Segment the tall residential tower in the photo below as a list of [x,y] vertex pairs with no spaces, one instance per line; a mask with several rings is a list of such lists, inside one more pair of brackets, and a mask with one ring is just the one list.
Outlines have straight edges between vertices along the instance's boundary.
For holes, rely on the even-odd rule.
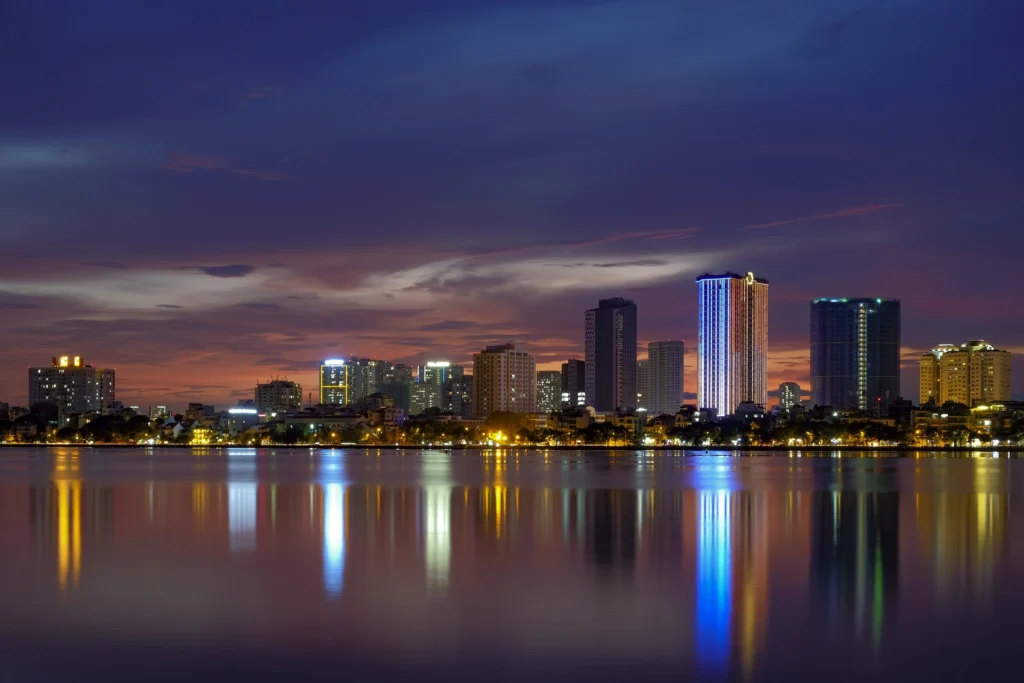
[[648,343],[648,359],[649,363],[647,393],[647,406],[651,415],[674,414],[680,410],[683,400],[684,343],[680,341],[656,341]]
[[517,351],[514,344],[487,346],[481,353],[473,354],[473,415],[478,418],[485,418],[495,412],[533,413],[537,411],[537,379],[535,358],[526,352]]
[[586,403],[599,412],[609,412],[621,409],[635,408],[637,403],[637,308],[634,302],[622,298],[600,299],[598,308],[587,310],[585,318],[585,343]]
[[749,401],[764,407],[767,401],[767,316],[768,282],[749,273],[745,276],[733,273],[718,275],[706,274],[697,278],[699,296],[698,309],[698,407],[716,409],[720,415],[733,414],[740,403]]

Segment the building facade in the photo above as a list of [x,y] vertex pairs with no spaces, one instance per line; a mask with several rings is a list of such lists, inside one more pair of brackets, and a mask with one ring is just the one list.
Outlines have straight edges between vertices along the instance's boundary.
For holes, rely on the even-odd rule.
[[1012,356],[1010,352],[997,349],[983,340],[973,340],[958,346],[942,344],[923,356],[920,361],[920,403],[923,405],[931,401],[938,405],[951,401],[971,407],[979,403],[1011,400],[1011,366]]
[[621,298],[601,299],[597,308],[588,310],[585,316],[585,380],[586,403],[599,412],[608,412],[636,408],[637,392],[637,308],[634,302]]
[[749,273],[745,276],[733,273],[718,275],[706,274],[698,277],[698,408],[716,410],[719,415],[732,415],[741,402],[752,402],[763,407],[767,401],[767,323],[768,281]]
[[561,406],[561,389],[562,381],[561,372],[557,371],[537,371],[537,408],[539,412],[548,413],[559,410]]
[[652,341],[648,345],[649,376],[647,388],[648,396],[647,407],[651,415],[667,414],[672,415],[678,412],[683,402],[684,346],[683,341]]
[[445,361],[428,361],[424,365],[419,367],[417,373],[418,382],[430,382],[442,387],[444,383],[450,379],[463,377],[464,373],[464,367]]
[[562,364],[561,379],[561,398],[563,407],[584,407],[586,403],[586,396],[585,389],[586,381],[585,362],[577,359],[572,359]]
[[412,382],[416,374],[416,369],[411,366],[403,364],[387,364],[384,370],[384,383],[397,384]]
[[467,419],[473,416],[472,398],[473,394],[473,376],[464,374],[459,377],[453,377],[445,381],[442,390],[444,411]]
[[830,406],[837,410],[869,410],[887,413],[889,402],[900,397],[900,373],[901,313],[899,300],[844,298],[840,299],[818,299],[811,302],[811,386],[812,402],[820,406]]
[[104,406],[115,402],[115,370],[96,368],[85,363],[81,356],[62,356],[53,358],[49,367],[29,367],[29,403],[30,407],[38,403],[51,403],[57,405],[59,422],[63,426],[71,414],[102,413]]
[[802,403],[802,391],[798,383],[791,382],[786,382],[779,385],[779,408],[782,410],[788,410],[795,406],[800,406]]
[[410,385],[410,400],[409,415],[420,415],[429,409],[436,408],[443,411],[442,400],[442,394],[441,387],[432,382],[416,382]]
[[265,413],[283,413],[296,412],[302,408],[302,387],[297,383],[285,380],[275,380],[257,385],[255,391],[255,407],[258,412]]
[[348,363],[342,359],[329,359],[322,362],[320,367],[319,388],[319,403],[323,405],[347,405],[350,401],[350,369]]
[[533,356],[523,351],[517,351],[514,343],[487,347],[473,356],[473,416],[479,418],[485,418],[495,412],[533,413],[537,411],[536,390],[536,362]]
[[411,390],[411,397],[410,414],[417,415],[429,408],[436,407],[445,411],[445,384],[451,380],[463,378],[464,369],[447,361],[429,361],[417,369],[416,381]]
[[651,387],[650,364],[649,359],[637,360],[637,394],[636,409],[646,411],[650,411],[650,400]]
[[348,402],[354,403],[378,391],[380,385],[384,383],[386,370],[389,366],[388,362],[373,359],[353,357],[346,361],[348,376]]

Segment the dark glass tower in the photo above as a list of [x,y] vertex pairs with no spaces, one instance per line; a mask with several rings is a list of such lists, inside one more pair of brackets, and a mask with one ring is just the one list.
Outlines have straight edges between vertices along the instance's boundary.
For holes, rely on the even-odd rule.
[[572,359],[562,364],[561,377],[561,400],[563,407],[585,407],[585,389],[586,383],[585,362],[577,359]]
[[837,410],[868,410],[886,414],[889,402],[900,396],[900,354],[901,332],[899,300],[868,299],[818,299],[811,302],[811,326],[810,330],[812,401],[821,406],[831,406]]
[[586,384],[585,388],[587,404],[599,412],[609,412],[621,409],[635,408],[637,403],[637,308],[634,302],[622,298],[600,299],[598,308],[587,310],[585,320]]

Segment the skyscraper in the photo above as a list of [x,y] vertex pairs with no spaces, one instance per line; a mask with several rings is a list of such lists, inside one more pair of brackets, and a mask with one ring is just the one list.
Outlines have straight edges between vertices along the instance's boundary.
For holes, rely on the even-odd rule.
[[561,380],[562,384],[561,391],[561,399],[563,407],[582,407],[586,405],[585,385],[586,381],[585,362],[577,359],[571,359],[562,365]]
[[43,402],[52,403],[57,406],[60,425],[64,425],[68,416],[75,414],[98,413],[102,411],[104,406],[115,401],[115,370],[96,368],[86,364],[80,356],[62,356],[53,358],[50,367],[29,367],[29,400],[30,406]]
[[349,401],[354,403],[378,391],[378,387],[385,382],[385,372],[390,365],[385,361],[364,358],[352,357],[346,363],[348,370],[348,383],[349,387],[348,396]]
[[680,341],[655,341],[648,344],[649,377],[647,389],[648,393],[647,407],[652,415],[675,414],[682,405],[683,397],[684,343]]
[[650,404],[651,400],[650,395],[651,390],[650,381],[650,363],[649,359],[637,360],[637,408],[646,411],[650,411]]
[[517,351],[514,344],[487,346],[482,352],[473,355],[473,415],[478,418],[485,418],[495,412],[510,412],[531,413],[536,412],[536,363],[533,356],[523,351]]
[[350,402],[349,394],[350,378],[349,367],[343,359],[329,359],[322,362],[320,367],[319,388],[319,403],[326,405],[346,405]]
[[637,383],[637,307],[632,301],[621,298],[601,299],[597,308],[588,310],[585,317],[585,350],[586,360],[585,373],[586,379],[585,388],[587,404],[600,412],[608,412],[636,407]]
[[548,413],[559,410],[561,403],[561,387],[562,381],[561,372],[557,371],[537,371],[537,408],[539,412]]
[[947,344],[940,345],[922,357],[920,363],[920,404],[933,400],[939,405],[951,401],[969,406],[982,402],[1011,400],[1011,352],[999,350],[982,340],[972,340],[958,347]]
[[720,275],[705,274],[697,278],[699,296],[698,309],[698,407],[716,409],[720,415],[732,414],[740,403],[747,401],[763,406],[767,401],[767,312],[768,282],[749,273],[745,276],[728,272]]
[[900,396],[900,353],[901,331],[899,300],[855,298],[818,299],[811,302],[811,387],[812,401],[819,406],[830,406],[838,410],[869,410],[886,413],[889,402]]
[[802,392],[799,384],[792,382],[781,383],[779,390],[779,406],[781,410],[788,410],[794,406],[799,406],[802,402],[801,396]]

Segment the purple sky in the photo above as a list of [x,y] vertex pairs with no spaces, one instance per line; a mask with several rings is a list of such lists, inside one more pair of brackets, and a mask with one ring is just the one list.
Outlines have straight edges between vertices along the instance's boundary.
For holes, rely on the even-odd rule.
[[118,370],[119,398],[130,404],[236,401],[250,396],[255,381],[286,374],[314,389],[318,359],[351,353],[416,363],[430,357],[463,361],[485,344],[519,341],[549,367],[582,352],[583,312],[600,298],[621,295],[638,302],[641,342],[676,337],[687,341],[687,391],[695,388],[695,276],[708,270],[752,271],[770,280],[770,381],[808,381],[808,300],[820,296],[902,298],[906,396],[917,399],[916,354],[939,343],[979,338],[1024,353],[1024,326],[1018,313],[1016,266],[1023,248],[1024,52],[1017,35],[1024,9],[1018,0],[639,0],[603,1],[392,0],[386,3],[240,0],[159,2],[35,0],[0,5],[0,62],[6,65],[0,126],[0,401],[26,402],[26,368],[67,352]]

